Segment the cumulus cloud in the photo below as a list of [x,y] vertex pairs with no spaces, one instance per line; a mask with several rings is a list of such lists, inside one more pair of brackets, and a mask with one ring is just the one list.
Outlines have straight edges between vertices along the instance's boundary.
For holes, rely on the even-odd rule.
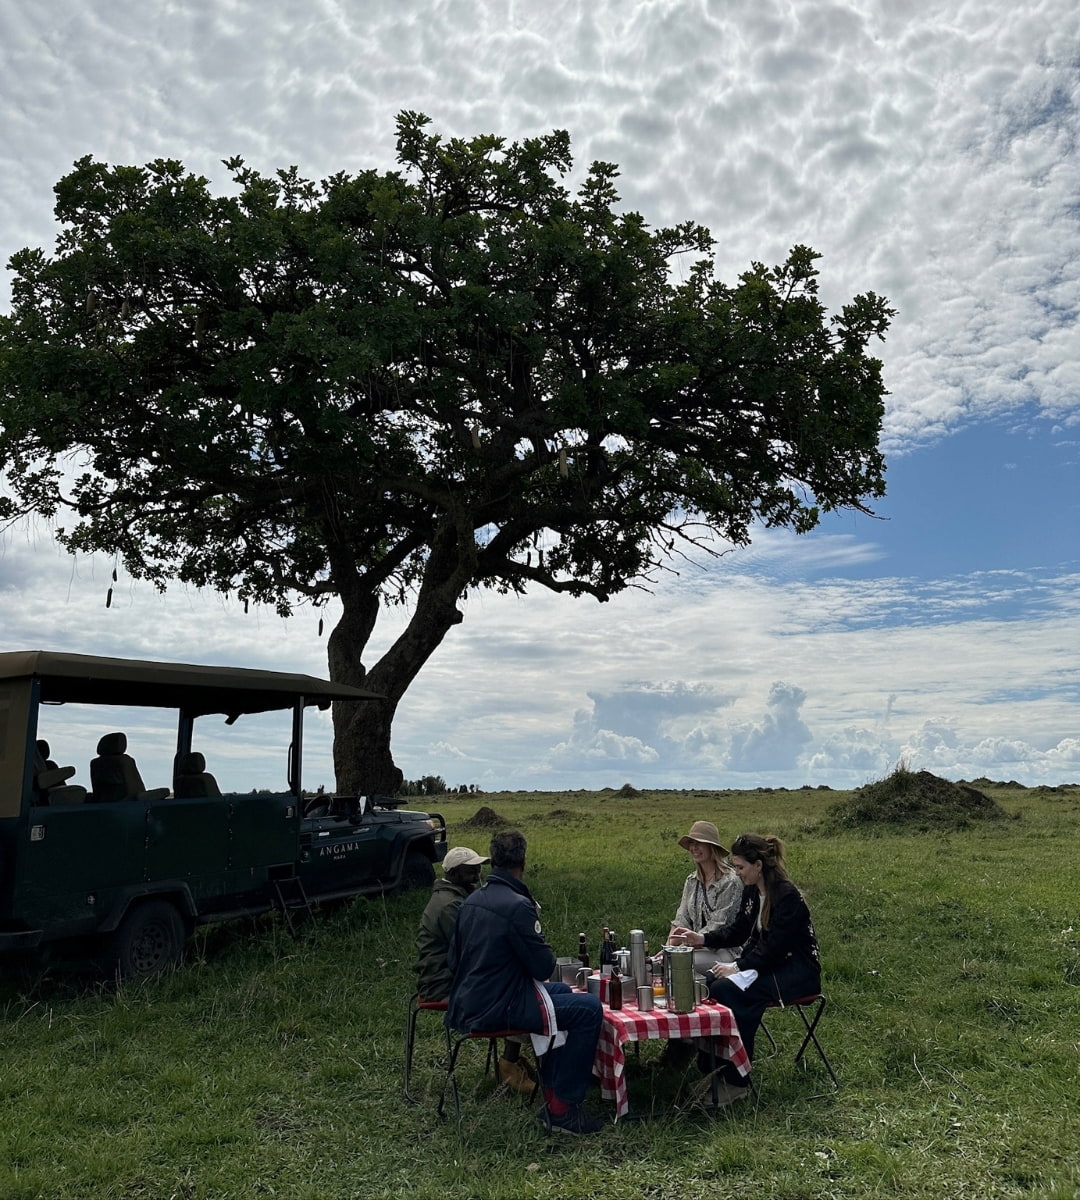
[[[632,683],[608,693],[589,692],[592,707],[579,709],[574,715],[573,729],[568,739],[553,746],[546,757],[550,765],[557,768],[583,760],[591,765],[607,761],[634,763],[668,769],[687,751],[694,752],[702,745],[697,720],[732,703],[730,699],[707,685],[682,682],[667,683]],[[695,722],[688,732],[680,729],[688,717]]]
[[801,748],[813,738],[800,716],[800,710],[806,698],[806,693],[802,688],[777,681],[771,686],[767,701],[767,710],[761,722],[733,731],[728,764],[731,770],[742,772],[761,772],[782,771],[796,765]]

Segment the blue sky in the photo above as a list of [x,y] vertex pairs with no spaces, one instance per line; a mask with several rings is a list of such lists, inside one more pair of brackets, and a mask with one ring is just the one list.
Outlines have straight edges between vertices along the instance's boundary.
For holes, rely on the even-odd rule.
[[[885,294],[899,313],[881,353],[890,394],[883,438],[890,486],[878,519],[838,513],[807,539],[763,532],[747,550],[693,564],[604,606],[545,595],[476,598],[400,707],[393,748],[405,773],[510,788],[859,785],[903,760],[950,778],[990,777],[1048,784],[1080,780],[1080,207],[1080,28],[1073,0],[980,3],[777,0],[460,0],[459,4],[336,0],[95,0],[10,0],[0,12],[0,256],[53,241],[52,186],[82,154],[121,164],[173,156],[225,188],[223,158],[238,154],[264,172],[295,163],[308,176],[393,166],[393,117],[400,109],[424,110],[447,136],[495,132],[514,138],[567,128],[579,167],[596,158],[620,163],[623,200],[654,225],[692,218],[713,229],[724,278],[805,242],[821,252],[822,298],[833,308],[865,289]],[[67,558],[42,525],[9,528],[0,541],[1,649],[38,647],[326,672],[317,616],[302,609],[288,621],[181,587],[162,595],[122,578],[106,610],[112,563]],[[213,767],[225,783],[245,787],[258,752]],[[147,733],[147,755],[168,758],[168,739]],[[398,616],[387,612],[375,642],[388,645]]]

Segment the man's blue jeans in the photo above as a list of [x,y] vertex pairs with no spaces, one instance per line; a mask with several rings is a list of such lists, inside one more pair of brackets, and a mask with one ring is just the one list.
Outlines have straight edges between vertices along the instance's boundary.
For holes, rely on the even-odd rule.
[[563,1046],[548,1053],[544,1058],[542,1068],[544,1086],[550,1088],[558,1099],[569,1104],[581,1104],[592,1078],[592,1071],[602,1019],[602,1006],[598,997],[588,993],[575,992],[567,985],[560,982],[549,982],[544,985],[551,997],[558,1029],[567,1033],[567,1039]]

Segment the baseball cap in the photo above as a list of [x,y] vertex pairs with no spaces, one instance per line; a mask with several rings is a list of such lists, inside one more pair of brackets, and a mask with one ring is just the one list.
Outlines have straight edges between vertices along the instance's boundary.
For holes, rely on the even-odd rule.
[[444,873],[457,867],[468,865],[477,866],[488,863],[491,859],[479,855],[471,849],[466,847],[454,847],[447,852],[442,864]]

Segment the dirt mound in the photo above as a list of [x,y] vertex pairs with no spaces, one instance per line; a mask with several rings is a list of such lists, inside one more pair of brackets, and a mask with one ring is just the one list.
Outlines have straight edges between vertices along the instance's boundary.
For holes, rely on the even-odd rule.
[[628,782],[627,782],[617,791],[616,795],[626,798],[631,798],[639,796],[641,793]]
[[826,811],[824,823],[826,829],[845,830],[861,827],[885,826],[924,829],[964,828],[974,821],[998,821],[1006,819],[1009,814],[987,795],[968,784],[951,782],[924,771],[913,772],[900,766],[886,778],[857,789],[850,798],[836,803]]
[[482,806],[474,815],[463,822],[463,827],[484,829],[499,828],[509,823],[489,807]]

